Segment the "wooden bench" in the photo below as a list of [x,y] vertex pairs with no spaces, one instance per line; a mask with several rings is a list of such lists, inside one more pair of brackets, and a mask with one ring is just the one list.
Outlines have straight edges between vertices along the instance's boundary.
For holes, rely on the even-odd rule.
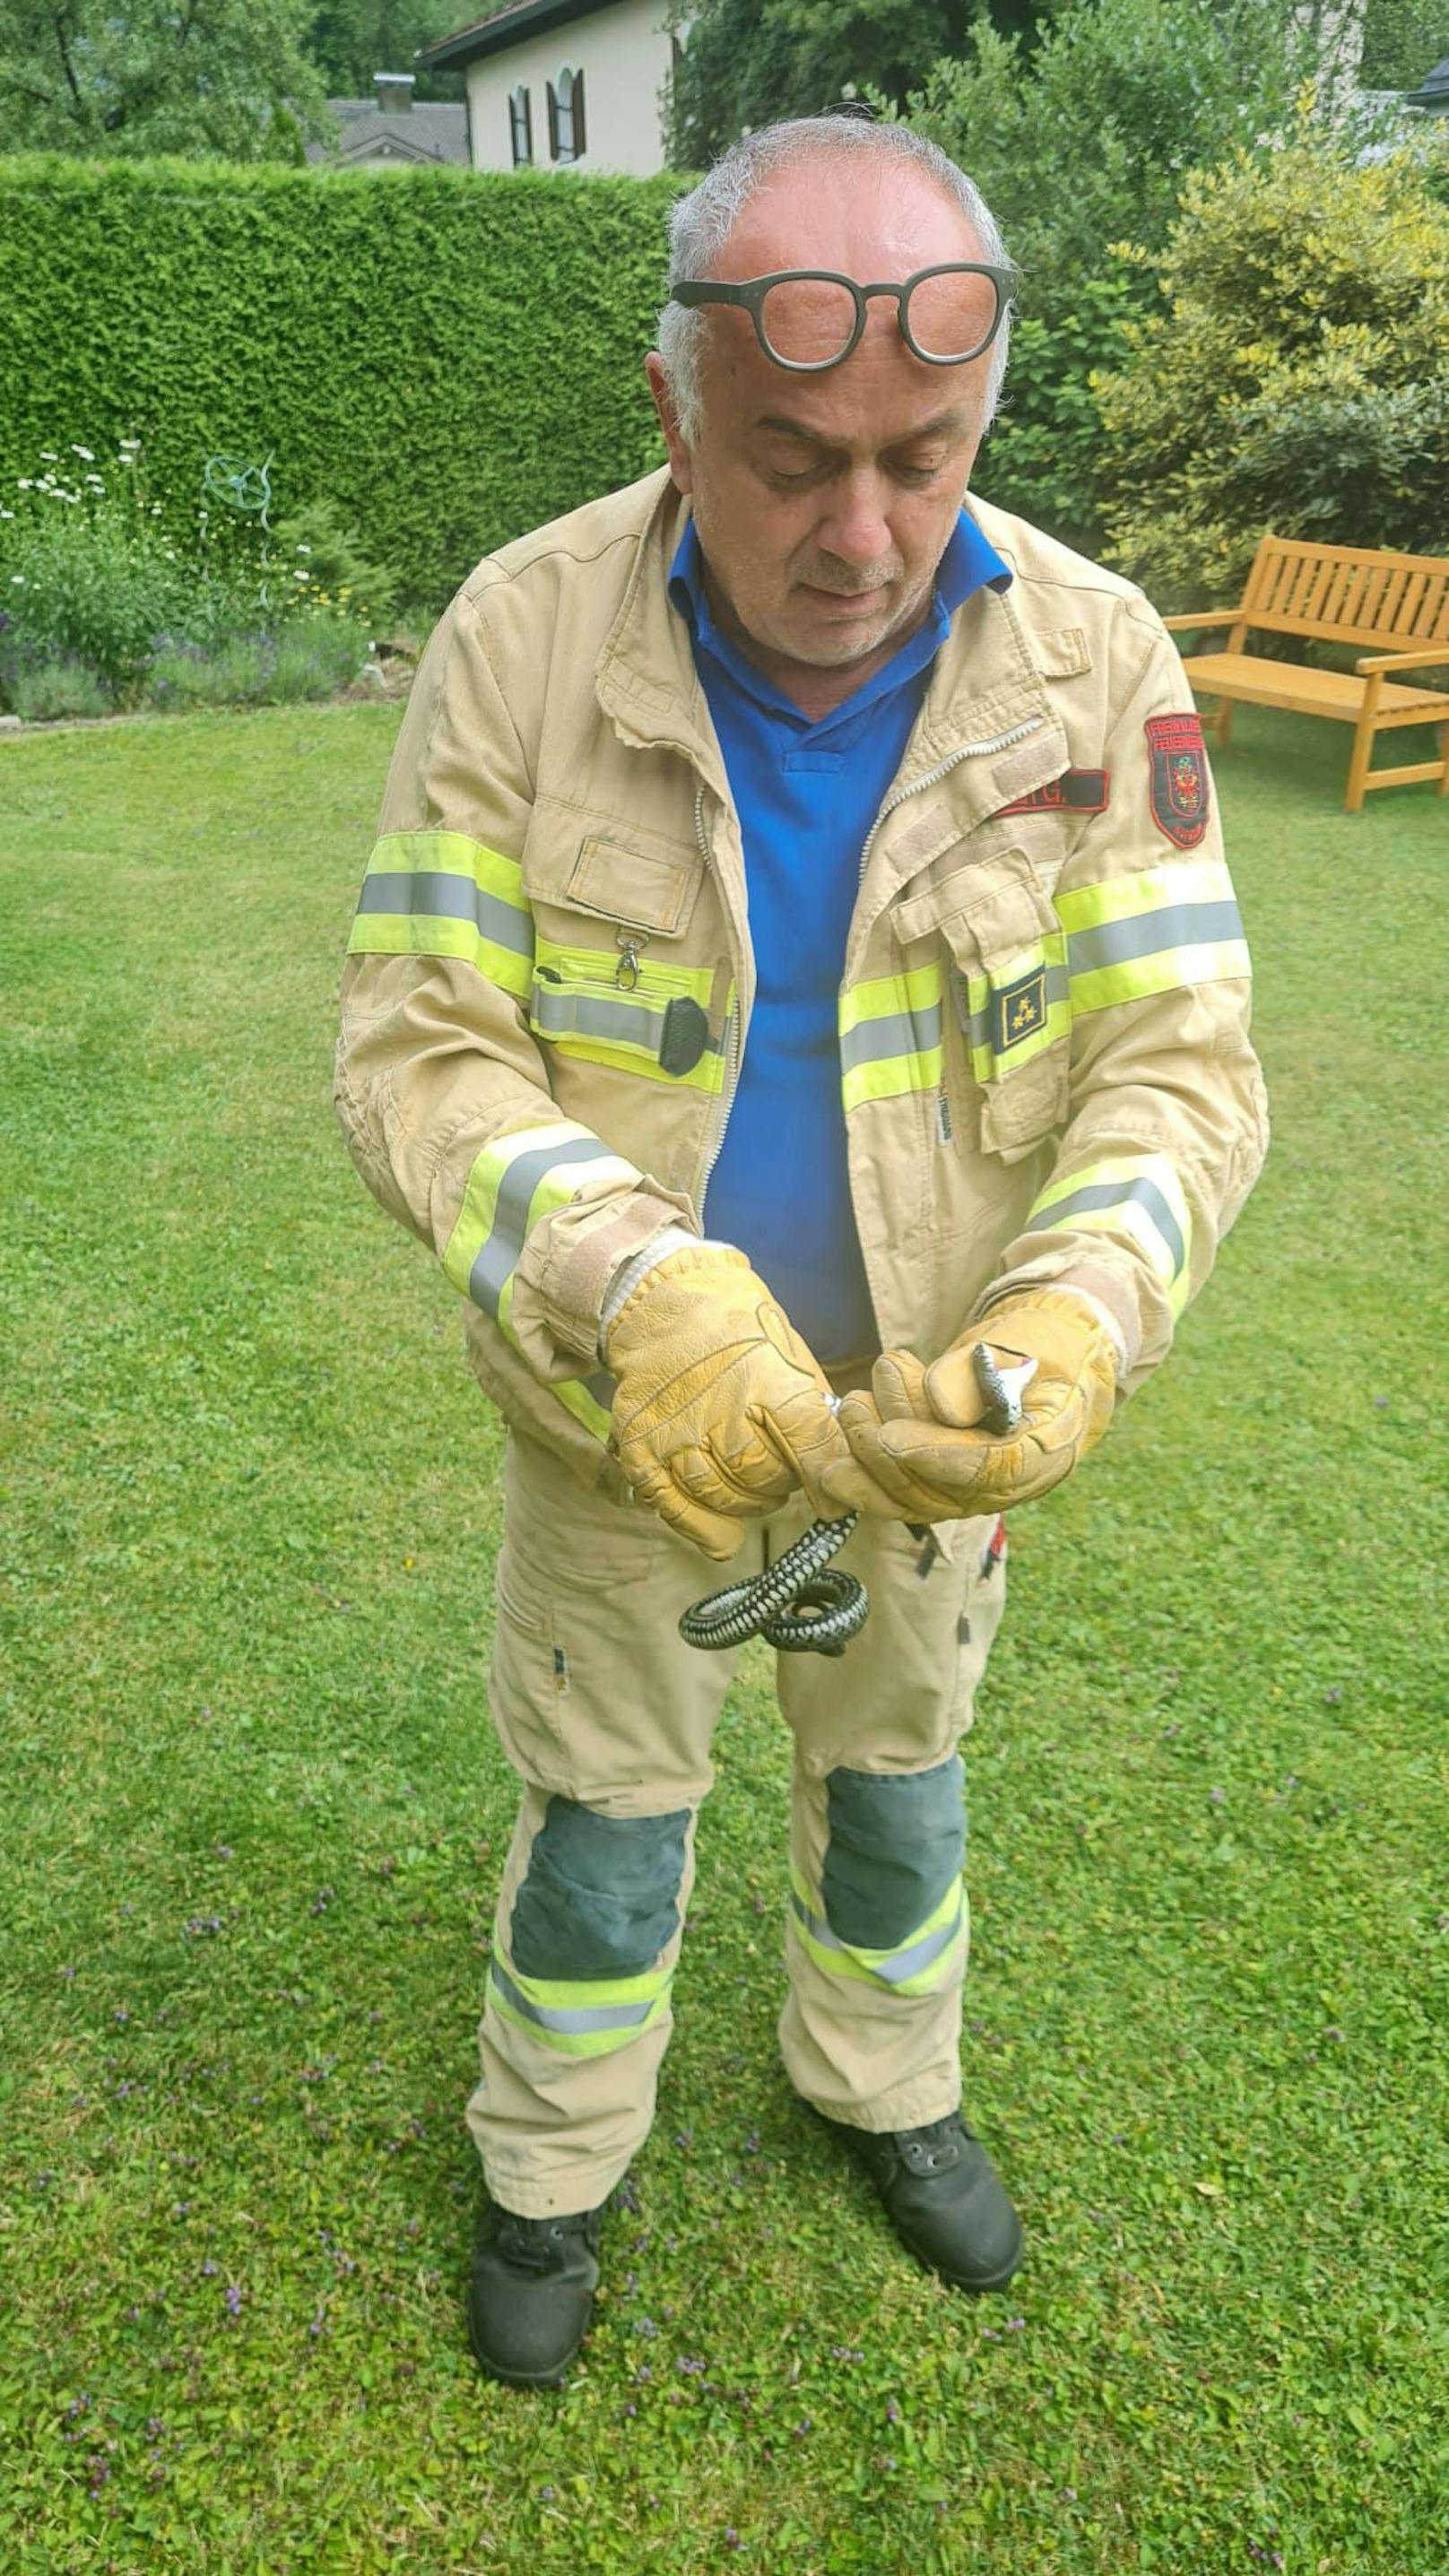
[[[1368,790],[1431,780],[1449,797],[1449,691],[1404,685],[1389,675],[1449,663],[1449,558],[1340,547],[1269,535],[1259,545],[1241,604],[1229,610],[1169,617],[1170,631],[1230,629],[1224,650],[1188,656],[1184,665],[1194,689],[1220,701],[1212,729],[1218,745],[1227,744],[1235,702],[1251,702],[1348,723],[1355,727],[1344,809],[1357,812]],[[1244,652],[1245,638],[1254,629],[1373,649],[1350,672],[1311,668]],[[1380,732],[1423,722],[1439,726],[1440,759],[1372,771],[1373,744]]]

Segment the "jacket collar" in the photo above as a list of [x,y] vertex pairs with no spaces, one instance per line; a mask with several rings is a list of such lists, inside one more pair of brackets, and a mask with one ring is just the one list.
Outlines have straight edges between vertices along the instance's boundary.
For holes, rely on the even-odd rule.
[[[1010,589],[987,586],[975,591],[953,618],[889,803],[891,807],[920,792],[938,768],[950,779],[951,824],[956,833],[1060,773],[1068,764],[1067,740],[1046,685],[1053,654],[1033,652],[1033,643],[1050,647],[1058,639],[1032,638]],[[688,625],[669,604],[669,574],[689,512],[666,467],[658,474],[655,500],[637,547],[625,595],[596,667],[596,697],[624,742],[678,749],[724,803],[729,795],[724,765],[694,662]]]

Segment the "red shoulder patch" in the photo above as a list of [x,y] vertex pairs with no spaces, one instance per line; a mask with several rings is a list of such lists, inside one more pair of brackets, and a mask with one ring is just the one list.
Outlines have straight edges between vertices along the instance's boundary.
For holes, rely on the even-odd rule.
[[1153,817],[1162,831],[1174,845],[1185,850],[1198,846],[1206,835],[1210,806],[1207,762],[1200,720],[1194,711],[1147,718],[1145,726],[1150,756],[1150,798]]
[[1105,770],[1069,769],[1058,778],[998,809],[999,815],[1010,816],[1032,812],[1064,812],[1081,815],[1097,814],[1108,809],[1110,774]]

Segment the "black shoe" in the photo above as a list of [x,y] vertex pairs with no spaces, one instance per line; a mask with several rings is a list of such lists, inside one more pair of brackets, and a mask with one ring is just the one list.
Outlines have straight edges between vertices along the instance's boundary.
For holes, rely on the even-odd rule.
[[599,2276],[598,2249],[602,2210],[538,2219],[520,2216],[495,2205],[487,2214],[474,2253],[468,2309],[469,2333],[474,2353],[484,2374],[521,2388],[559,2385],[587,2330]]
[[955,2112],[930,2124],[901,2132],[868,2132],[827,2118],[826,2124],[864,2163],[898,2235],[922,2264],[953,2285],[979,2292],[1004,2288],[1021,2263],[1025,2246],[1021,2223],[986,2151]]

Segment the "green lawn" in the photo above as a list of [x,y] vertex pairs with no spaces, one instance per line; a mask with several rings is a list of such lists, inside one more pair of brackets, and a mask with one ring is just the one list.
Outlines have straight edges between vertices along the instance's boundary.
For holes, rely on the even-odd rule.
[[1244,713],[1220,783],[1259,975],[1259,1028],[1276,1114],[1275,1153],[1176,1355],[1079,1480],[1016,1524],[1012,1608],[973,1740],[968,2098],[1028,2217],[1032,2259],[1009,2298],[967,2303],[907,2265],[867,2192],[789,2095],[774,2054],[788,1755],[760,1665],[728,1713],[656,2135],[607,2231],[607,2298],[567,2395],[534,2400],[479,2383],[459,2310],[479,2185],[461,2114],[511,1788],[484,1706],[500,1436],[462,1366],[453,1295],[351,1175],[328,1106],[335,981],[396,715],[363,707],[139,723],[0,743],[3,904],[4,1713],[9,1823],[0,1880],[3,2174],[0,2178],[0,2564],[9,2576],[98,2571],[710,2571],[769,2576],[1220,2576],[1441,2576],[1449,2556],[1446,1911],[1446,935],[1449,805],[1413,789],[1340,813],[1345,741],[1335,729]]

